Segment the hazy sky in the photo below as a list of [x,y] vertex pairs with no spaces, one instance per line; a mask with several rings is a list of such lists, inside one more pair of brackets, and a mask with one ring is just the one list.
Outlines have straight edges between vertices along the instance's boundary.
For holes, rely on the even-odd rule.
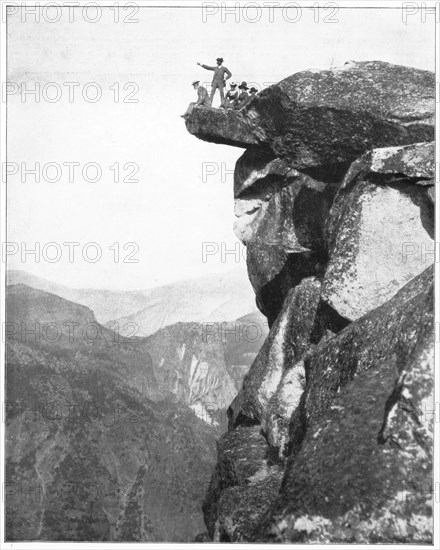
[[[30,87],[55,82],[63,90],[59,102],[50,103],[45,99],[55,97],[57,87],[46,88],[39,104],[29,95],[23,103],[19,92],[8,99],[8,162],[16,162],[19,172],[8,180],[8,241],[18,243],[18,249],[57,242],[63,252],[59,262],[47,262],[58,254],[56,248],[46,248],[38,263],[29,255],[24,263],[17,252],[8,267],[22,269],[67,285],[127,289],[144,288],[210,272],[228,271],[239,266],[245,269],[244,259],[238,265],[231,254],[222,262],[220,252],[202,262],[202,242],[214,242],[230,249],[238,242],[232,230],[233,220],[232,169],[242,149],[201,142],[187,133],[181,115],[195,95],[189,83],[196,77],[209,81],[211,74],[196,66],[196,61],[213,65],[217,56],[222,56],[236,81],[246,80],[263,86],[301,70],[342,65],[346,60],[381,60],[434,70],[434,22],[431,16],[424,24],[419,16],[409,17],[405,26],[400,9],[340,9],[330,17],[335,23],[323,23],[324,11],[315,23],[316,12],[305,8],[297,22],[287,22],[277,10],[271,23],[266,9],[258,23],[246,22],[256,16],[251,12],[222,19],[220,13],[202,20],[202,9],[143,8],[132,17],[140,21],[132,24],[121,22],[130,13],[121,11],[119,24],[114,22],[115,12],[103,7],[100,21],[91,24],[77,11],[71,23],[66,7],[57,23],[11,15],[8,21],[8,80]],[[103,256],[95,264],[83,259],[83,246],[92,241],[98,243]],[[87,163],[98,163],[103,171],[100,181],[87,182],[80,173]],[[138,165],[137,182],[114,182],[116,163],[120,165],[120,179],[129,174],[128,162]],[[40,162],[41,182],[30,175],[22,182],[21,162],[28,168]],[[88,82],[96,82],[103,96],[96,104],[83,100],[84,89],[92,98],[96,87],[83,88]],[[122,246],[130,241],[138,244],[137,263],[121,262],[134,246],[124,251]],[[121,102],[135,87],[122,90],[127,82],[135,83],[137,104]],[[45,177],[55,178],[55,169],[47,163],[58,163],[62,171],[60,182],[43,181]],[[65,242],[78,242],[71,264]],[[69,183],[68,163],[77,162],[74,181]],[[217,163],[219,173],[203,178],[203,165],[212,171]],[[67,82],[77,83],[70,104]],[[114,259],[114,242],[120,243],[120,261]],[[120,101],[115,103],[116,83],[119,83]],[[86,176],[91,180],[95,173],[91,166]],[[85,250],[93,260],[94,247]],[[294,20],[297,14],[290,12],[287,16]],[[57,14],[46,13],[46,20]]]

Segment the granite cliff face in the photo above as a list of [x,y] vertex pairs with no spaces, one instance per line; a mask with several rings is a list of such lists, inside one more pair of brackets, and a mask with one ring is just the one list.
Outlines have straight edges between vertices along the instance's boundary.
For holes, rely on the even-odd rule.
[[341,69],[299,72],[260,92],[244,110],[236,112],[196,107],[185,120],[188,131],[203,140],[247,148],[236,164],[234,183],[236,233],[246,246],[249,279],[255,291],[258,307],[268,320],[270,332],[228,411],[229,429],[218,442],[217,465],[204,502],[205,523],[212,541],[432,543],[432,434],[434,422],[433,377],[433,282],[435,149],[434,142],[435,80],[432,72],[378,62],[347,62]]

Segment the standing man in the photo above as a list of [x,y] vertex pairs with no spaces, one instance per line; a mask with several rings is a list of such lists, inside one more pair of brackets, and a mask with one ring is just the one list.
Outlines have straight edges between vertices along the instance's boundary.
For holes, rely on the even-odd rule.
[[223,66],[223,58],[216,58],[217,65],[216,67],[212,66],[208,66],[204,64],[197,62],[197,64],[207,70],[215,71],[214,72],[211,88],[210,100],[211,106],[214,97],[215,91],[218,89],[220,93],[221,105],[225,104],[224,103],[224,92],[225,80],[229,79],[233,75],[227,68]]

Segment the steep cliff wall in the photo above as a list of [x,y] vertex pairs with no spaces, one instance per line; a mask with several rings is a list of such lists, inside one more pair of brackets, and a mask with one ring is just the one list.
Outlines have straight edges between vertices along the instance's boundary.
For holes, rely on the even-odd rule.
[[218,441],[218,462],[204,504],[205,524],[213,541],[338,542],[432,542],[433,325],[434,193],[434,142],[435,78],[431,72],[375,61],[346,63],[341,69],[299,72],[259,93],[245,109],[238,112],[196,107],[185,120],[188,131],[202,140],[248,148],[236,164],[234,182],[236,233],[247,248],[248,273],[260,309],[267,317],[271,331],[229,409],[229,431]]

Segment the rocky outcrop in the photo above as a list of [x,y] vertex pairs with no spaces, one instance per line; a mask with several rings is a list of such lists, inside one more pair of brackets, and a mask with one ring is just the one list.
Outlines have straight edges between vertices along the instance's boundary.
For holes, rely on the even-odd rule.
[[409,283],[388,302],[350,325],[335,337],[318,346],[306,367],[308,382],[302,408],[291,420],[291,453],[285,471],[282,489],[268,521],[252,535],[258,540],[367,543],[376,542],[430,542],[432,534],[432,440],[434,423],[433,376],[433,293],[432,270],[428,270]]
[[234,183],[236,233],[247,248],[248,273],[261,311],[268,317],[270,332],[229,409],[229,431],[218,443],[218,461],[204,504],[205,523],[214,541],[370,543],[432,543],[432,489],[433,373],[433,275],[435,175],[433,128],[435,86],[433,73],[376,61],[346,63],[341,69],[299,72],[259,93],[246,108],[238,112],[196,108],[186,119],[187,130],[201,139],[248,148],[236,164]]
[[282,468],[271,459],[267,443],[258,426],[252,427],[240,426],[235,430],[223,435],[217,444],[218,458],[216,469],[211,481],[203,508],[205,519],[209,534],[215,542],[237,542],[249,540],[255,527],[255,523],[262,514],[268,510],[276,497],[282,478]]
[[[310,335],[313,329],[320,291],[320,283],[317,279],[312,277],[304,280],[297,286],[290,290],[283,307],[264,344],[244,380],[242,389],[229,409],[230,425],[233,426],[244,422],[248,423],[257,422],[263,424],[269,402],[276,392],[283,378],[283,386],[288,384],[285,378],[287,371],[293,367],[297,377],[297,383],[300,389],[304,384],[303,368],[297,365],[307,350],[310,342]],[[293,336],[289,340],[285,338],[286,333]],[[301,396],[302,390],[298,389],[296,393]],[[293,380],[288,383],[292,388]]]
[[200,108],[195,108],[186,119],[186,125],[189,132],[203,140],[248,148],[255,148],[274,153],[277,157],[291,157],[294,167],[305,168],[352,161],[370,149],[392,145],[404,145],[434,139],[435,76],[431,72],[378,61],[364,62],[349,61],[342,68],[325,71],[310,70],[297,73],[264,90],[243,110],[239,112]]
[[274,322],[281,310],[289,289],[297,285],[304,277],[319,274],[325,261],[324,229],[331,203],[337,188],[337,184],[319,181],[293,168],[290,162],[282,159],[276,159],[248,150],[237,162],[234,178],[235,212],[237,219],[235,226],[236,233],[247,248],[247,263],[249,278],[254,289],[260,309],[267,317],[270,326]]

